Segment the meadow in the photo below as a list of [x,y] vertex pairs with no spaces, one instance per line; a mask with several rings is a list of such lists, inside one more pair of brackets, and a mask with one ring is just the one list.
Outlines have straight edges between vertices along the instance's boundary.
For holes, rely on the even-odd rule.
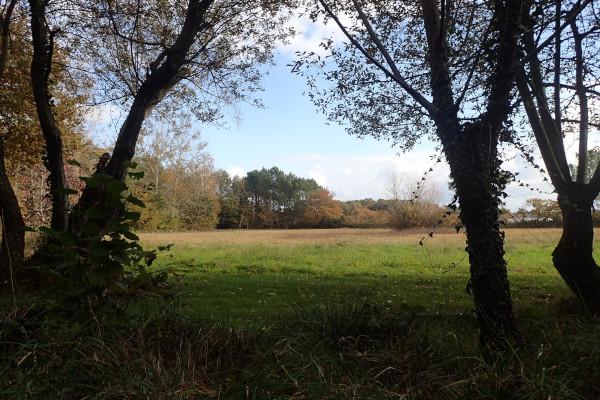
[[139,234],[145,248],[173,243],[170,250],[159,253],[153,271],[169,271],[172,295],[166,299],[146,298],[129,304],[127,322],[70,322],[49,318],[33,304],[8,313],[4,325],[0,383],[2,398],[295,399],[600,399],[600,355],[598,318],[581,309],[552,266],[551,253],[561,233],[558,229],[507,229],[506,234],[506,255],[513,296],[524,338],[511,344],[505,354],[491,355],[479,347],[471,296],[465,291],[469,273],[463,234],[453,230],[437,231],[431,238],[426,230],[403,231],[338,229],[334,230],[227,231]]
[[[274,318],[299,304],[315,303],[324,298],[335,302],[336,298],[367,297],[370,304],[383,310],[415,312],[438,315],[458,315],[471,313],[472,302],[466,290],[469,274],[463,234],[451,229],[436,231],[431,238],[424,229],[400,231],[385,229],[338,229],[326,230],[219,231],[194,233],[140,234],[144,247],[173,244],[173,250],[159,256],[156,268],[169,270],[181,279],[180,296],[182,311],[200,319],[228,323],[239,328],[249,327],[264,319]],[[551,253],[560,236],[560,229],[512,229],[507,232],[506,257],[517,310],[522,314],[542,312],[551,302],[555,306],[571,294],[551,264]]]

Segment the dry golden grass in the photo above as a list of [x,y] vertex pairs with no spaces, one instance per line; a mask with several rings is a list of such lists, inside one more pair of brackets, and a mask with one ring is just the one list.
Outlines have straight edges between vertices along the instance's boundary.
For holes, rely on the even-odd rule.
[[[141,240],[144,244],[152,246],[170,243],[184,247],[194,247],[208,245],[231,244],[270,244],[281,245],[304,244],[360,244],[364,245],[387,244],[417,244],[425,236],[430,244],[435,243],[445,245],[453,243],[460,245],[466,240],[462,230],[458,235],[453,228],[442,228],[435,231],[433,239],[428,237],[429,229],[423,228],[415,228],[401,231],[389,229],[360,229],[342,228],[338,229],[271,230],[233,230],[198,232],[140,233]],[[507,242],[551,244],[558,242],[562,229],[511,228],[506,230],[506,238]]]

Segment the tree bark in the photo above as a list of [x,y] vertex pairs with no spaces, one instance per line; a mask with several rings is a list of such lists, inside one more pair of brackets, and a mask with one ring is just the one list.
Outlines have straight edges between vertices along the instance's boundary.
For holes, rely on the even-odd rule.
[[498,210],[500,205],[499,194],[497,147],[498,132],[490,132],[491,126],[482,122],[476,124],[464,126],[458,141],[445,145],[460,204],[460,217],[466,231],[471,278],[467,289],[473,294],[476,313],[481,333],[480,338],[482,343],[503,346],[502,339],[519,336],[517,318],[514,312],[504,253],[504,233],[500,231]]
[[501,129],[510,111],[509,102],[514,79],[514,72],[521,5],[520,1],[496,2],[495,7],[499,24],[497,28],[499,35],[499,51],[496,55],[493,75],[490,79],[490,91],[487,110],[473,123],[460,124],[456,106],[454,102],[443,29],[443,21],[439,15],[437,0],[421,0],[429,50],[433,104],[437,107],[433,117],[456,188],[461,210],[460,217],[466,231],[471,277],[468,286],[474,297],[475,308],[480,329],[480,341],[485,346],[503,348],[507,339],[519,336],[517,320],[514,312],[503,249],[505,235],[500,231],[498,212],[502,186],[497,149]]
[[30,0],[31,12],[31,23],[33,51],[31,70],[32,85],[37,112],[46,145],[45,164],[50,174],[49,178],[52,204],[51,228],[57,231],[63,231],[67,228],[69,209],[69,200],[67,194],[58,191],[62,188],[67,188],[66,178],[64,170],[62,137],[55,120],[52,105],[52,97],[49,91],[49,83],[52,60],[53,47],[52,38],[45,20],[46,2],[42,0]]
[[[18,271],[22,266],[24,261],[24,225],[19,204],[11,185],[6,171],[4,141],[0,134],[0,220],[2,240],[0,247],[0,289],[14,278],[14,273]],[[9,50],[11,17],[18,0],[11,0],[6,6],[3,15],[0,15],[1,42],[0,51],[0,78],[3,78],[7,63]]]
[[[563,232],[560,240],[553,253],[553,264],[568,286],[590,311],[600,311],[600,270],[593,257],[593,238],[592,205],[600,190],[600,166],[597,167],[590,181],[585,184],[585,175],[588,138],[587,134],[588,116],[587,101],[584,84],[585,65],[581,51],[582,43],[575,21],[576,14],[582,10],[582,5],[578,4],[575,9],[568,12],[573,33],[573,46],[575,50],[576,94],[580,104],[580,138],[578,176],[574,182],[570,174],[561,129],[561,121],[553,120],[549,112],[550,108],[546,95],[542,72],[542,65],[538,57],[533,28],[536,22],[531,18],[527,21],[529,28],[523,36],[529,72],[523,64],[517,76],[517,85],[539,148],[553,186],[559,194],[558,199],[563,220]],[[554,88],[561,87],[560,82],[555,80]],[[559,64],[560,58],[555,58],[555,67]]]
[[7,175],[4,162],[4,146],[2,138],[0,136],[0,204],[2,235],[2,240],[0,250],[0,288],[11,282],[14,278],[14,274],[22,267],[24,258],[24,224],[18,202]]
[[593,257],[593,243],[592,200],[582,192],[584,185],[573,184],[567,194],[559,194],[558,199],[563,219],[563,232],[560,240],[552,255],[554,266],[572,291],[578,296],[588,310],[595,312],[600,311],[600,268],[596,263]]

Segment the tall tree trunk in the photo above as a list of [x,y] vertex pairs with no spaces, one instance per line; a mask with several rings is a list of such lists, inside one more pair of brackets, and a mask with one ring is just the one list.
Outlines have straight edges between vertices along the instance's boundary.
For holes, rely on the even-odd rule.
[[50,72],[52,63],[53,43],[52,36],[47,25],[45,17],[46,9],[46,2],[42,0],[30,0],[31,12],[31,24],[33,51],[31,70],[32,86],[37,112],[45,141],[46,153],[44,162],[50,174],[49,178],[52,203],[52,209],[51,228],[58,231],[64,231],[67,227],[69,207],[68,195],[59,190],[67,187],[63,158],[63,148],[61,134],[55,121],[52,103],[52,97],[49,91]]
[[493,65],[494,71],[490,79],[490,91],[486,113],[480,115],[476,122],[461,124],[458,119],[457,106],[454,101],[442,19],[439,14],[437,0],[421,0],[424,20],[429,49],[433,103],[436,107],[433,117],[455,183],[461,210],[461,220],[466,229],[471,278],[469,286],[474,296],[474,302],[480,329],[481,344],[501,348],[505,343],[505,339],[518,336],[517,320],[513,307],[503,250],[504,236],[499,227],[498,211],[502,185],[497,150],[500,131],[510,112],[510,93],[513,85],[519,23],[522,5],[519,0],[495,1],[496,19],[493,26],[498,33],[498,50]]
[[558,197],[563,219],[563,231],[562,236],[552,255],[554,266],[572,291],[579,297],[589,311],[600,312],[600,268],[596,263],[593,257],[593,227],[591,210],[592,200],[582,192],[583,185],[573,184],[567,195],[561,194]]
[[18,202],[7,175],[4,160],[4,147],[3,140],[0,136],[0,208],[2,228],[2,240],[0,250],[0,288],[3,287],[14,278],[14,273],[18,271],[23,265],[24,253],[24,224]]
[[499,221],[500,189],[501,185],[496,152],[498,134],[485,120],[477,123],[463,126],[461,132],[443,141],[443,143],[460,203],[460,217],[466,231],[471,278],[468,285],[469,291],[473,294],[476,313],[480,329],[480,337],[482,344],[497,347],[505,346],[504,339],[519,336],[517,318],[514,312],[504,255],[504,233],[500,231]]
[[[20,207],[7,175],[5,165],[5,155],[4,142],[2,136],[0,136],[0,218],[2,241],[0,247],[0,289],[14,278],[14,273],[23,266],[24,256],[24,223],[21,214]],[[0,78],[3,78],[7,63],[9,50],[11,17],[18,0],[11,0],[5,7],[0,15],[1,44],[0,49]]]

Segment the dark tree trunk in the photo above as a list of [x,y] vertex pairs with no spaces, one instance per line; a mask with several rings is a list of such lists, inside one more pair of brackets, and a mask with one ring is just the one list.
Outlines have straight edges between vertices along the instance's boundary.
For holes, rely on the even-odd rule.
[[31,12],[31,19],[32,43],[34,49],[31,68],[32,87],[38,116],[46,145],[46,153],[44,162],[50,174],[49,178],[52,203],[52,209],[51,228],[57,231],[64,231],[67,227],[69,207],[68,195],[58,190],[67,187],[63,160],[63,149],[61,133],[56,124],[52,107],[52,97],[48,89],[52,62],[53,44],[52,38],[45,20],[46,2],[39,0],[30,0]]
[[519,337],[517,319],[514,312],[504,255],[504,233],[500,231],[499,221],[500,189],[498,163],[496,154],[498,134],[486,121],[463,126],[461,133],[446,141],[444,145],[460,204],[460,217],[466,231],[471,278],[468,287],[474,297],[475,310],[481,332],[480,337],[483,345],[503,346],[505,338]]
[[559,195],[558,199],[563,219],[563,231],[562,236],[552,255],[554,266],[572,291],[579,297],[588,310],[595,312],[600,311],[600,268],[596,263],[593,257],[593,244],[592,201],[582,193],[583,186],[573,185],[567,195]]
[[461,210],[461,220],[466,230],[471,277],[469,287],[474,296],[475,308],[481,332],[480,337],[483,346],[504,347],[505,339],[518,336],[517,318],[514,313],[503,248],[504,236],[499,227],[498,211],[500,202],[502,184],[500,177],[497,149],[500,132],[510,110],[510,93],[513,82],[521,4],[519,0],[511,0],[504,3],[496,1],[498,40],[500,44],[490,83],[487,111],[473,123],[460,124],[454,99],[441,21],[437,9],[437,2],[432,0],[422,0],[424,21],[428,40],[431,71],[431,83],[433,103],[436,107],[433,117],[456,188]]
[[0,207],[2,227],[2,241],[0,249],[0,287],[4,287],[8,283],[14,278],[14,274],[22,267],[24,258],[24,224],[18,202],[7,175],[4,162],[4,147],[2,138],[0,136]]

